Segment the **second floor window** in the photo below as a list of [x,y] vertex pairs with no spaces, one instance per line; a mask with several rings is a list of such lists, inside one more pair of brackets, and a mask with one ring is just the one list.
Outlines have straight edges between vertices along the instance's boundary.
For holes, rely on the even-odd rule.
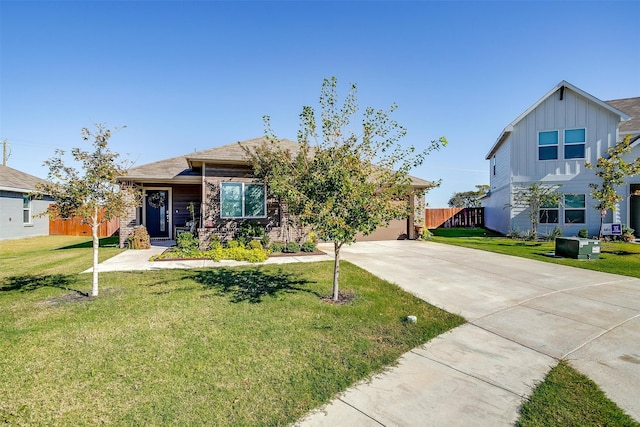
[[585,157],[585,145],[586,139],[585,128],[579,129],[568,129],[564,131],[564,159],[580,159]]
[[538,148],[539,160],[554,160],[558,159],[558,131],[547,131],[543,132],[538,132]]

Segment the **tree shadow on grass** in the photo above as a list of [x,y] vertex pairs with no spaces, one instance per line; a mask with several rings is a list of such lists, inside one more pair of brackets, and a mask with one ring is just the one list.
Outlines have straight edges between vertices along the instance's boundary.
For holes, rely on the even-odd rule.
[[252,303],[260,303],[265,296],[274,296],[279,293],[289,293],[299,291],[308,292],[320,297],[317,293],[305,288],[304,285],[314,283],[295,275],[281,270],[266,272],[258,268],[246,269],[215,268],[210,270],[195,272],[191,278],[197,282],[222,294],[229,294],[231,302],[237,303],[246,301]]
[[[99,248],[110,247],[118,247],[119,243],[119,239],[118,236],[110,236],[112,237],[99,238]],[[87,248],[93,248],[93,243],[91,239],[91,236],[87,236],[90,240],[80,243],[72,245],[61,247],[56,250]]]
[[56,274],[54,275],[33,275],[13,276],[2,279],[0,279],[0,292],[18,291],[23,292],[35,291],[36,290],[43,287],[51,287],[73,292],[86,297],[90,296],[88,294],[75,289],[69,288],[77,282],[77,277],[73,275],[66,275]]

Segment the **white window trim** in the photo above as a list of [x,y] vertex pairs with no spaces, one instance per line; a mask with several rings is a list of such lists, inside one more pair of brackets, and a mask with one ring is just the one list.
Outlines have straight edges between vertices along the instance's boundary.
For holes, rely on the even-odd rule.
[[[262,183],[250,182],[244,182],[227,181],[221,182],[220,189],[220,196],[219,200],[220,206],[220,218],[225,219],[262,219],[267,218],[267,203],[266,184]],[[225,184],[241,184],[241,202],[242,216],[223,216],[222,213],[223,193],[222,189]],[[263,201],[263,209],[264,215],[260,216],[245,216],[245,185],[259,185],[263,187],[263,192],[264,196]]]
[[[560,133],[559,129],[550,129],[548,130],[538,131],[537,134],[536,146],[537,150],[537,157],[538,161],[556,161],[560,159]],[[549,132],[557,132],[557,140],[556,144],[548,145],[540,145],[540,134]],[[556,158],[554,159],[540,159],[540,147],[557,147]]]
[[[587,224],[587,213],[586,209],[587,201],[587,195],[583,193],[567,193],[563,195],[564,204],[563,209],[563,224],[567,225],[580,224]],[[565,199],[567,195],[576,196],[584,196],[584,207],[580,208],[572,208],[574,207],[567,208]],[[584,211],[584,222],[567,222],[566,217],[566,211]]]
[[[23,214],[22,216],[23,220],[23,225],[25,226],[29,226],[33,225],[32,206],[32,200],[30,196],[26,194],[23,194],[22,201],[23,199],[23,210],[22,208]],[[28,222],[24,222],[24,213],[28,211]],[[27,207],[24,207],[24,201],[27,200],[27,198],[29,202]]]
[[[578,128],[572,128],[564,129],[562,133],[563,137],[563,158],[566,160],[578,160],[586,158],[586,147],[587,133],[587,129],[583,127]],[[566,143],[566,132],[573,130],[584,130],[585,138],[584,136],[584,141],[580,142]],[[584,145],[584,150],[583,157],[567,158],[566,156],[565,147],[570,146],[576,146],[579,145]]]

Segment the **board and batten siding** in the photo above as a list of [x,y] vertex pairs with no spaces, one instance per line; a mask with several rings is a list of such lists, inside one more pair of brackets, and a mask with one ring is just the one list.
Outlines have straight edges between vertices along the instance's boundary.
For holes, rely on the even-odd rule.
[[[525,117],[515,125],[510,138],[513,182],[529,182],[555,179],[560,176],[565,180],[578,176],[591,182],[595,176],[594,171],[584,168],[585,161],[595,163],[608,147],[616,144],[618,118],[611,112],[575,93],[567,88],[561,101],[559,91],[546,99]],[[564,129],[584,128],[586,134],[585,159],[564,159]],[[558,160],[538,160],[538,133],[544,131],[558,131]]]

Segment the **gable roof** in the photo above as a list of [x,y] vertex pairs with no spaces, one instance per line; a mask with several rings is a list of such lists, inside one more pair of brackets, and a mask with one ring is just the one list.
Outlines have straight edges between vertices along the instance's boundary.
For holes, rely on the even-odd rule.
[[[243,147],[252,151],[266,141],[265,137],[261,137],[225,145],[143,165],[128,169],[126,176],[120,177],[120,181],[137,180],[148,182],[165,182],[169,181],[185,183],[201,183],[201,171],[195,169],[202,163],[232,165],[246,165],[248,160]],[[413,187],[417,189],[425,189],[434,187],[433,182],[409,175]],[[297,142],[285,139],[279,141],[281,147],[288,150],[294,155],[300,150]]]
[[[192,153],[184,156],[191,167],[195,163],[201,162],[223,164],[247,164],[248,160],[247,156],[243,148],[253,151],[267,141],[265,137],[261,137],[243,141]],[[289,150],[294,156],[298,151],[298,143],[287,139],[283,139],[278,142],[281,148]]]
[[24,193],[29,193],[36,190],[36,184],[47,184],[46,180],[34,176],[21,171],[17,170],[5,165],[0,165],[0,190]]
[[496,141],[486,156],[486,160],[490,160],[492,156],[506,139],[513,130],[516,125],[547,99],[561,89],[567,88],[590,101],[620,117],[620,121],[626,121],[630,119],[629,115],[615,107],[595,97],[571,84],[564,80],[562,80],[531,106],[505,127]]

